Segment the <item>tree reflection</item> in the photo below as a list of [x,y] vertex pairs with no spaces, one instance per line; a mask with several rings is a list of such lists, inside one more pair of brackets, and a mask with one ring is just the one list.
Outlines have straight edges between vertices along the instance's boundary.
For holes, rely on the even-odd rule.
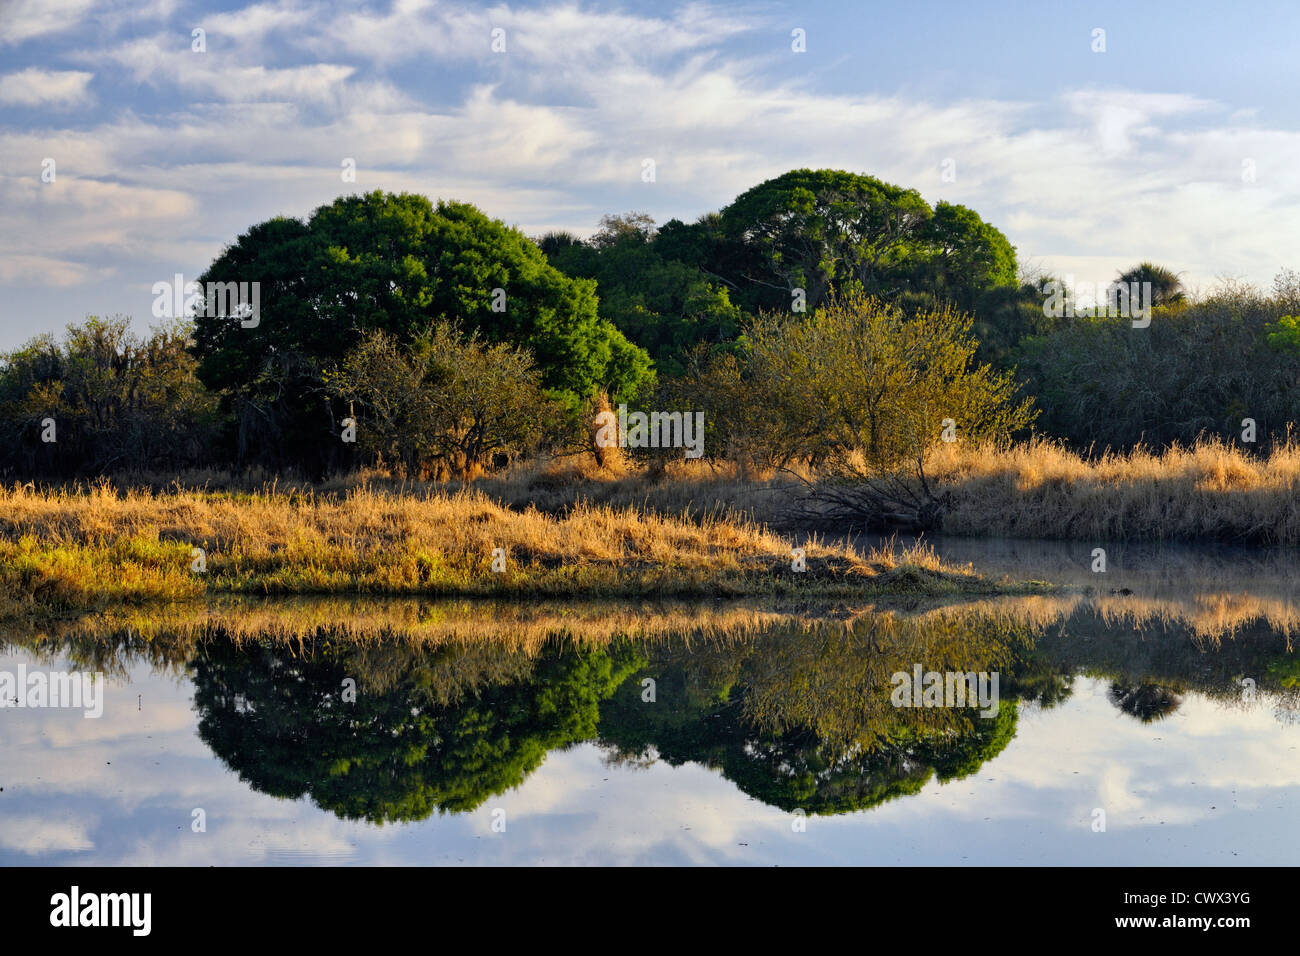
[[[405,671],[388,685],[367,681],[358,658],[332,649],[303,654],[286,645],[236,648],[232,643],[215,643],[195,660],[193,667],[200,736],[239,776],[260,791],[287,798],[307,797],[341,817],[375,822],[419,820],[435,812],[464,812],[523,782],[550,750],[595,736],[599,704],[641,661],[627,646],[609,651],[582,647],[553,648],[533,658],[517,652],[511,664],[450,698],[439,701],[440,679],[462,662],[456,649],[414,653]],[[355,702],[343,701],[344,679],[350,677],[359,682]]]
[[[1004,748],[1015,732],[1016,706],[1004,699],[995,718],[982,718],[971,708],[897,708],[890,703],[891,675],[918,662],[933,670],[1004,671],[1015,667],[1024,642],[1004,626],[973,628],[968,622],[916,621],[891,616],[867,618],[850,627],[772,628],[753,640],[695,644],[617,640],[600,647],[553,639],[535,651],[448,645],[433,649],[343,645],[213,641],[204,645],[191,663],[202,738],[240,777],[261,791],[285,798],[307,797],[342,817],[380,822],[423,819],[434,812],[464,812],[523,782],[551,750],[591,739],[615,758],[646,761],[652,753],[673,766],[692,761],[716,768],[746,792],[773,806],[819,813],[845,813],[916,791],[930,779],[948,780],[968,774]],[[357,680],[355,702],[344,700],[344,681]],[[645,678],[655,681],[654,701],[642,691]]]
[[1108,693],[1109,700],[1123,712],[1145,723],[1149,723],[1164,719],[1176,712],[1182,701],[1182,696],[1172,688],[1149,682],[1134,683],[1123,680],[1113,681]]
[[[715,768],[750,796],[782,809],[829,815],[863,809],[919,790],[932,778],[942,782],[966,776],[1002,750],[1014,735],[1018,710],[1014,700],[1002,699],[996,717],[982,718],[971,708],[899,708],[891,704],[892,675],[921,663],[930,671],[1010,671],[1018,666],[1026,649],[1021,636],[1005,626],[939,619],[919,621],[891,616],[872,616],[847,627],[774,629],[745,644],[719,648],[666,648],[602,706],[600,742],[622,760],[644,759],[652,753],[672,767],[691,762]],[[656,701],[643,701],[638,682],[645,675],[656,680]]]
[[[710,635],[588,638],[560,626],[568,611],[548,611],[547,626],[522,640],[490,615],[474,619],[475,638],[404,638],[398,629],[362,639],[320,624],[305,633],[250,639],[215,627],[143,637],[130,626],[94,636],[80,631],[0,640],[0,645],[19,643],[41,657],[121,676],[141,662],[162,671],[186,670],[193,680],[201,737],[223,761],[258,791],[289,799],[307,798],[342,817],[380,823],[469,811],[526,780],[552,751],[585,741],[597,743],[611,765],[696,764],[714,769],[747,794],[773,807],[827,815],[862,810],[974,772],[1001,753],[1015,734],[1022,705],[1050,708],[1069,698],[1079,673],[1109,681],[1109,698],[1126,716],[1148,723],[1174,714],[1189,691],[1233,707],[1244,706],[1244,676],[1286,719],[1300,711],[1300,668],[1286,635],[1264,622],[1236,622],[1221,638],[1207,639],[1203,623],[1180,634],[1165,620],[1117,622],[1113,614],[1038,600],[1024,604],[971,605],[914,612],[866,612],[850,618],[757,617],[749,631]],[[995,716],[985,718],[973,707],[898,707],[891,700],[892,676],[920,665],[925,671],[999,674],[1001,699]],[[357,682],[354,702],[343,698],[347,679]]]

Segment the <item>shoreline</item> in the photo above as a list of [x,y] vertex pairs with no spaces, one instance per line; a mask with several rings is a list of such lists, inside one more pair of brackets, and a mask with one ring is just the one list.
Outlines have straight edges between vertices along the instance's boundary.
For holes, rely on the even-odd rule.
[[580,505],[563,517],[506,508],[475,492],[440,493],[420,498],[361,489],[342,495],[269,494],[254,496],[180,491],[158,496],[100,488],[83,493],[0,490],[0,617],[92,610],[118,605],[158,605],[222,595],[354,595],[516,599],[789,597],[816,601],[1046,593],[1050,584],[987,579],[968,567],[947,565],[926,545],[861,550],[848,543],[809,541],[799,546],[759,525],[734,516],[691,520],[604,506]]

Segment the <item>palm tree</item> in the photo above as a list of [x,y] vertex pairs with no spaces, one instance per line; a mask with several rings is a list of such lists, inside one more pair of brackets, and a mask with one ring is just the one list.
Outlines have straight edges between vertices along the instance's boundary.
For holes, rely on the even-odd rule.
[[1116,282],[1127,285],[1134,283],[1150,283],[1152,305],[1167,305],[1184,301],[1185,295],[1178,274],[1153,263],[1145,261],[1121,273]]
[[1145,724],[1164,719],[1176,711],[1182,703],[1182,695],[1172,688],[1151,682],[1140,682],[1132,683],[1124,679],[1113,680],[1108,695],[1112,703],[1125,713],[1138,719]]

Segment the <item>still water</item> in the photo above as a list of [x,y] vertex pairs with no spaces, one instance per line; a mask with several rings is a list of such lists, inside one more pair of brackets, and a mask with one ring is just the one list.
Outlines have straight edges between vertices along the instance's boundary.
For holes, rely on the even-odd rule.
[[[423,602],[287,602],[174,610],[161,615],[68,622],[0,637],[0,673],[103,672],[102,717],[69,707],[4,707],[0,713],[0,864],[1088,864],[1295,864],[1300,858],[1300,661],[1293,645],[1300,618],[1289,557],[1116,550],[1103,587],[1081,576],[1068,594],[940,606],[799,608],[752,604],[513,607]],[[998,675],[997,712],[986,717],[970,706],[899,706],[897,674],[922,672]],[[1051,577],[1088,567],[1090,550],[1006,545],[969,558],[1015,576]]]

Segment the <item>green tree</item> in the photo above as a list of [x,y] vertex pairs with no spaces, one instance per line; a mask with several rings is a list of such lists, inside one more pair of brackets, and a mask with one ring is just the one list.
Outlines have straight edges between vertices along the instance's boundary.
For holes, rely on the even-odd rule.
[[840,507],[859,517],[905,514],[925,526],[938,522],[942,508],[926,477],[926,461],[945,431],[962,440],[1004,438],[1030,425],[1034,414],[1030,400],[1019,398],[1011,375],[976,363],[970,316],[947,307],[910,314],[877,299],[856,293],[831,297],[812,317],[767,312],[746,325],[742,360],[729,371],[685,386],[716,406],[709,392],[720,385],[726,397],[747,393],[746,416],[733,420],[744,448],[764,451],[773,466],[806,462],[830,481],[815,495],[829,495],[833,520],[845,520]]
[[647,242],[653,237],[655,230],[655,221],[648,213],[635,211],[622,214],[607,214],[601,217],[599,231],[593,236],[592,244],[598,248],[608,248],[625,239],[631,239],[641,242]]
[[698,343],[729,347],[745,316],[764,310],[789,311],[799,305],[795,290],[801,290],[804,309],[815,310],[832,288],[869,292],[909,308],[938,308],[947,303],[978,314],[998,341],[987,356],[1004,359],[1024,320],[1017,292],[1015,251],[1003,234],[966,207],[940,202],[932,209],[917,192],[844,170],[794,170],[749,189],[721,211],[707,214],[691,225],[672,219],[658,229],[644,212],[602,217],[600,230],[587,243],[566,232],[543,236],[538,242],[552,264],[567,273],[597,280],[603,316],[652,354],[660,371],[673,376],[683,373],[691,351]]
[[[893,186],[873,177],[836,170],[798,169],[760,184],[741,194],[722,211],[719,223],[724,238],[740,243],[746,253],[738,257],[741,273],[731,279],[766,292],[751,297],[750,305],[789,309],[792,289],[804,289],[809,309],[816,307],[833,287],[855,283],[867,292],[893,292],[899,280],[898,267],[921,252],[925,226],[933,212],[918,192]],[[730,264],[718,263],[724,271]]]
[[254,226],[213,261],[200,282],[260,282],[260,323],[250,329],[230,315],[197,318],[196,349],[204,382],[222,392],[237,420],[242,456],[271,457],[322,470],[332,462],[328,449],[338,449],[339,412],[322,383],[322,370],[341,360],[367,331],[384,331],[406,347],[439,319],[453,320],[490,343],[504,342],[527,349],[535,356],[543,386],[573,408],[598,390],[629,398],[653,379],[649,358],[597,314],[596,283],[564,276],[525,236],[463,203],[440,201],[436,206],[423,196],[376,192],[341,198],[316,210],[306,222],[280,217]]
[[1143,283],[1151,283],[1151,305],[1170,305],[1184,301],[1185,297],[1181,281],[1177,274],[1168,269],[1150,262],[1145,261],[1117,275],[1116,281],[1123,285],[1131,285],[1136,282],[1140,289]]
[[740,309],[732,303],[726,286],[707,277],[697,266],[665,257],[658,249],[653,221],[644,212],[602,217],[600,231],[587,243],[567,233],[551,233],[538,241],[552,265],[567,274],[596,280],[600,298],[599,314],[652,356],[659,371],[673,377],[682,373],[687,352],[699,342],[722,343],[735,338],[741,318]]
[[982,296],[995,289],[1015,290],[1017,286],[1017,264],[1014,248],[1000,231],[985,222],[970,208],[941,201],[936,204],[933,215],[920,231],[925,247],[911,280],[912,286],[922,289],[962,310],[975,310]]
[[1300,318],[1288,315],[1282,315],[1276,322],[1266,325],[1266,340],[1272,348],[1279,352],[1293,356],[1300,356]]

